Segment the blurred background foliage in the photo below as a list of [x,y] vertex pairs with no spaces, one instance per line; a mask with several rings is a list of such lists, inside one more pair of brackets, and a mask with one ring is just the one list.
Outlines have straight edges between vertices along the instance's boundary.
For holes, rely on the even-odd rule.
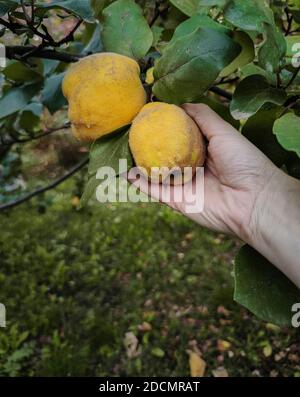
[[[54,190],[43,193],[29,202],[0,214],[0,301],[7,307],[7,329],[0,329],[0,375],[5,376],[106,376],[112,375],[135,376],[189,376],[192,371],[189,352],[193,351],[206,362],[205,374],[209,376],[300,376],[300,355],[299,338],[296,331],[261,322],[232,301],[233,286],[232,261],[241,244],[224,236],[208,232],[159,204],[124,204],[100,205],[93,202],[83,210],[77,210],[86,179],[84,168],[88,147],[76,141],[70,134],[65,101],[59,88],[67,66],[75,58],[104,50],[101,38],[101,11],[113,1],[106,0],[76,1],[40,1],[34,24],[26,20],[21,1],[0,1],[0,17],[14,29],[0,29],[0,42],[8,46],[10,59],[7,66],[0,74],[0,205],[4,206],[61,179],[79,165],[77,174]],[[154,51],[163,49],[172,36],[176,27],[189,16],[176,6],[176,2],[139,0],[154,35]],[[246,123],[245,134],[268,152],[271,159],[285,165],[295,177],[299,171],[299,158],[293,154],[286,155],[270,131],[274,122],[273,111],[268,108]],[[219,79],[216,90],[203,99],[238,128],[239,122],[233,120],[226,106],[242,73],[233,73],[230,78]],[[299,16],[294,5],[286,16],[293,19],[282,22],[280,13],[275,13],[278,22],[291,30],[299,30]],[[264,139],[255,134],[258,117],[266,123]],[[147,56],[141,64],[144,75],[150,61]],[[23,4],[30,17],[30,1]],[[253,68],[242,71],[247,76],[253,74]],[[50,56],[58,59],[44,59],[51,46]],[[284,8],[286,2],[279,1],[277,7]],[[212,16],[218,17],[218,12],[212,9]],[[197,4],[191,1],[182,3]]]
[[105,205],[93,204],[78,212],[76,194],[80,180],[76,178],[65,183],[58,189],[0,216],[1,227],[0,242],[1,257],[0,280],[1,300],[7,307],[7,329],[0,329],[0,375],[21,376],[190,376],[188,350],[200,352],[207,365],[206,376],[300,376],[300,349],[297,331],[262,322],[232,301],[233,281],[231,273],[233,256],[240,244],[224,236],[207,232],[169,209],[157,204],[115,204]]

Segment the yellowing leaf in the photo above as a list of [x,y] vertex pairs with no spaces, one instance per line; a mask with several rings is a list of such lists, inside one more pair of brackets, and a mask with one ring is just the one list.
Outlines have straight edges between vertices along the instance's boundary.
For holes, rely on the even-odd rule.
[[213,376],[216,377],[229,377],[228,370],[227,372],[226,368],[222,367],[218,367],[218,368],[212,371]]
[[134,332],[127,332],[125,335],[124,341],[124,345],[126,349],[126,353],[128,358],[133,358],[138,357],[141,353],[141,346],[139,346],[139,342],[137,338],[133,333]]
[[231,346],[231,343],[225,340],[218,340],[217,343],[217,347],[220,352],[223,352],[229,350]]
[[206,367],[206,363],[198,354],[194,352],[189,350],[188,352],[189,356],[189,360],[190,372],[191,377],[203,377],[205,372]]
[[263,353],[265,357],[270,357],[272,354],[272,348],[270,344],[266,345],[263,349]]
[[153,76],[154,67],[153,67],[149,69],[148,69],[146,73],[146,77],[145,82],[150,85],[152,85],[154,82],[154,74]]

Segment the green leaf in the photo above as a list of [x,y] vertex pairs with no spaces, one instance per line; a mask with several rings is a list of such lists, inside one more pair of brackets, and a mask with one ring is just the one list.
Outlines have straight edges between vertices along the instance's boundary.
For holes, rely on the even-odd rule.
[[231,0],[225,7],[224,15],[225,19],[231,23],[235,26],[243,30],[254,31],[261,33],[265,31],[265,23],[274,24],[274,19],[273,14],[269,6],[266,5],[264,1],[260,0],[253,0],[249,1],[241,0]]
[[96,190],[100,183],[100,182],[96,177],[95,175],[94,175],[90,177],[84,189],[84,191],[81,197],[80,202],[80,208],[82,208],[86,206],[89,201],[93,196],[95,194]]
[[5,0],[0,0],[0,17],[4,16],[7,13],[12,11],[16,9],[19,5],[16,1]]
[[33,84],[28,84],[18,87],[13,88],[6,92],[0,99],[0,119],[8,116],[21,110],[30,102],[33,97],[39,93],[41,87],[41,83],[35,83]]
[[175,31],[170,43],[172,43],[177,39],[192,33],[199,28],[205,28],[205,27],[214,29],[224,33],[229,34],[231,30],[221,24],[214,21],[213,19],[206,15],[196,15],[179,24]]
[[49,10],[54,9],[62,9],[76,16],[78,16],[84,20],[90,22],[94,22],[94,12],[91,4],[91,0],[53,0],[46,3],[36,3],[36,11],[37,15],[42,16]]
[[43,77],[42,72],[43,74],[43,66],[41,62],[39,61],[37,66],[33,68],[27,66],[21,62],[13,60],[14,61],[10,61],[6,67],[2,72],[5,76],[8,79],[12,81],[19,82],[27,82],[41,80]]
[[230,75],[240,68],[252,62],[255,56],[254,44],[252,40],[249,35],[248,36],[245,32],[239,31],[234,32],[233,40],[241,46],[242,50],[236,59],[221,72],[220,77],[225,77]]
[[[192,16],[196,14],[203,13],[207,13],[210,7],[206,6],[208,5],[203,5],[203,1],[199,0],[170,0],[171,3],[182,12],[188,16]],[[214,1],[218,3],[218,0]]]
[[296,302],[300,302],[300,290],[287,278],[269,262],[252,248],[248,246],[243,246],[235,259],[234,273],[235,281],[235,285],[234,300],[245,307],[262,320],[281,326],[287,325],[291,325],[292,311],[291,312],[292,305]]
[[198,102],[206,104],[209,106],[226,121],[232,125],[232,126],[238,130],[239,130],[240,126],[240,122],[234,119],[231,115],[228,107],[219,102],[207,97],[203,97],[196,101]]
[[151,354],[156,357],[159,358],[163,358],[165,355],[165,353],[161,348],[157,347],[153,347],[151,351]]
[[271,87],[265,77],[258,75],[253,75],[244,79],[237,87],[230,105],[231,114],[236,120],[246,119],[256,113],[264,104],[269,103],[280,105],[284,103],[287,97],[285,91]]
[[152,46],[155,48],[159,43],[161,40],[164,29],[165,28],[155,25],[153,25],[151,29],[152,30],[153,38],[153,42]]
[[103,28],[102,37],[105,50],[121,54],[135,59],[139,59],[146,55],[153,42],[153,34],[146,20],[143,15],[141,8],[132,0],[118,0],[103,10]]
[[21,128],[27,131],[34,131],[34,130],[40,123],[40,119],[43,109],[42,103],[34,102],[26,106],[23,110],[19,120],[19,124]]
[[82,52],[84,54],[92,54],[101,52],[103,50],[103,46],[101,36],[102,28],[100,24],[98,22],[95,27],[94,31],[91,38],[87,44],[84,48]]
[[53,113],[60,109],[68,103],[63,95],[61,86],[63,79],[65,75],[65,72],[59,74],[51,76],[45,80],[45,84],[42,93],[42,102],[48,109],[52,113]]
[[276,85],[276,75],[272,74],[273,73],[268,72],[257,65],[253,63],[251,63],[241,68],[241,72],[243,77],[246,77],[254,75],[260,75],[264,77],[271,85]]
[[57,60],[47,59],[43,59],[43,72],[45,77],[48,77],[53,74],[58,67],[60,63],[61,62]]
[[282,107],[272,106],[270,109],[258,111],[256,114],[249,118],[243,127],[242,134],[264,153],[273,163],[280,167],[284,164],[288,157],[289,153],[287,152],[281,147],[273,133],[273,126],[279,115],[282,111]]
[[292,113],[288,113],[276,121],[274,125],[273,131],[276,136],[278,141],[283,148],[289,151],[295,152],[300,158],[300,117],[299,117]]
[[127,159],[127,170],[133,167],[133,161],[128,142],[129,138],[129,130],[125,128],[119,130],[112,134],[104,136],[93,143],[90,150],[89,175],[89,179],[80,202],[81,207],[85,206],[94,194],[99,184],[99,180],[96,178],[98,169],[102,167],[112,167],[115,171],[117,177],[119,174],[119,159]]
[[280,71],[282,62],[286,53],[287,47],[284,35],[278,29],[273,26],[267,24],[265,28],[266,36],[265,42],[260,48],[258,54],[259,66],[271,73],[276,73]]
[[90,151],[90,156],[89,171],[88,171],[90,175],[95,175],[100,167],[110,167],[114,169],[117,175],[119,170],[119,159],[126,159],[128,164],[128,170],[133,166],[133,162],[131,152],[130,152],[128,140],[129,140],[129,133],[128,129],[122,129],[113,134],[106,135],[95,141],[92,145]]
[[165,48],[162,56],[156,63],[154,70],[155,83],[153,87],[153,91],[157,98],[166,102],[178,104],[185,102],[191,102],[199,97],[214,83],[220,72],[226,66],[239,54],[240,46],[224,33],[208,28],[200,28],[193,32],[176,40]]

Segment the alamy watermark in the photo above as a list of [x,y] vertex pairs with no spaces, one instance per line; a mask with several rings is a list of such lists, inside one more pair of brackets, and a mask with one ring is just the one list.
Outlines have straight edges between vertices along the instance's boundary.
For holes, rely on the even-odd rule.
[[4,304],[0,303],[0,327],[6,327],[6,309]]
[[300,66],[300,42],[296,43],[294,43],[292,47],[292,51],[294,54],[292,58],[292,66],[295,68],[299,68]]
[[300,303],[296,303],[292,306],[291,310],[293,314],[294,313],[292,317],[291,324],[294,328],[299,328],[300,326]]
[[2,69],[6,67],[6,49],[4,45],[0,43],[0,69]]
[[[126,158],[119,160],[119,169],[117,170],[111,167],[102,167],[97,170],[96,179],[99,182],[95,189],[97,201],[101,203],[129,202],[133,203],[162,201],[177,206],[188,214],[201,213],[204,207],[204,167],[198,167],[194,169],[190,167],[181,168],[177,167],[170,169],[166,167],[159,168],[157,167],[152,167],[149,175],[145,169],[138,167],[134,167],[127,173],[128,168]],[[127,177],[131,184],[127,184]]]

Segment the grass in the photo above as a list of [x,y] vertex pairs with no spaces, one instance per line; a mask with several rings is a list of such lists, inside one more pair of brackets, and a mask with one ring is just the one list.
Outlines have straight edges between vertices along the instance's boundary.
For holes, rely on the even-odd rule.
[[[81,211],[76,210],[76,200],[72,200],[73,182],[67,182],[58,191],[49,193],[43,198],[0,215],[0,301],[7,306],[7,328],[0,328],[0,374],[14,376],[186,376],[190,373],[187,349],[199,349],[207,365],[206,375],[211,376],[217,368],[224,367],[230,376],[300,376],[300,352],[296,331],[281,329],[261,322],[232,301],[233,288],[232,261],[239,244],[224,236],[208,232],[167,208],[156,204],[131,205],[127,204],[105,205],[93,205]],[[137,337],[138,345],[126,350],[124,337]]]

